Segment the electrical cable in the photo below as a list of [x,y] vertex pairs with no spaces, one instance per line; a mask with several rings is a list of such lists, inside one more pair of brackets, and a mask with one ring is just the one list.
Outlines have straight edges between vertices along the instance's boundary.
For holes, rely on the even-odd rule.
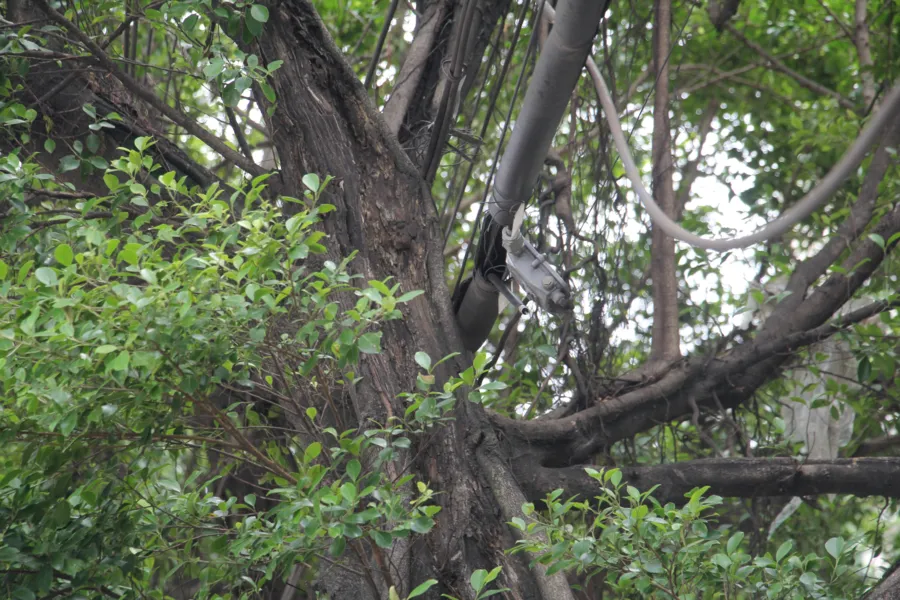
[[744,247],[780,236],[825,204],[860,164],[888,126],[900,115],[900,83],[886,96],[880,109],[866,126],[848,150],[817,186],[794,205],[764,227],[747,236],[713,239],[700,237],[686,230],[668,216],[657,204],[644,186],[639,172],[628,147],[611,95],[595,62],[589,58],[587,65],[608,121],[613,139],[628,177],[642,203],[652,219],[667,235],[697,247],[721,252]]

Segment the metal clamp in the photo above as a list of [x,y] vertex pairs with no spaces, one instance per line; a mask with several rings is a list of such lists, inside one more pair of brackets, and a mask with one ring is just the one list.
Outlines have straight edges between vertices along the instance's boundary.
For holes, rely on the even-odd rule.
[[513,232],[508,226],[502,229],[502,243],[507,252],[507,269],[532,298],[544,309],[556,313],[565,311],[571,307],[570,289],[566,283],[553,267],[524,237],[520,231]]

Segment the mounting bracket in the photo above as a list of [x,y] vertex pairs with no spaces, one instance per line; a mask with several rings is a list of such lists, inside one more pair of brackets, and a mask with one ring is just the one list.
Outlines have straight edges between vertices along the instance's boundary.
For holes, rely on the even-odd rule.
[[544,256],[537,251],[532,244],[525,239],[519,229],[514,234],[510,227],[504,227],[502,231],[502,243],[507,252],[507,269],[532,298],[544,309],[554,313],[559,313],[568,310],[572,304],[568,285]]

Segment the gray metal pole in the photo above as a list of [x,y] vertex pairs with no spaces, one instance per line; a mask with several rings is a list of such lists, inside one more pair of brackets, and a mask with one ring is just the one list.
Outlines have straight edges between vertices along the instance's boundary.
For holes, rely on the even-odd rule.
[[555,23],[543,47],[527,89],[521,110],[517,118],[508,144],[501,159],[494,183],[490,208],[494,220],[502,226],[511,226],[515,210],[530,197],[555,134],[592,47],[592,42],[607,5],[606,0],[561,0],[556,12]]
[[[501,159],[494,182],[486,227],[491,231],[482,231],[482,240],[499,240],[501,228],[512,226],[517,208],[529,199],[555,134],[592,47],[592,42],[608,2],[604,0],[560,0],[556,13],[555,23],[541,51],[508,144]],[[487,339],[498,313],[499,293],[488,281],[485,269],[506,269],[501,265],[475,265],[475,272],[460,288],[461,297],[455,302],[457,322],[467,349],[474,351]],[[534,272],[542,261],[520,252],[519,263],[529,265]],[[551,276],[553,290],[568,289],[554,270]],[[506,252],[501,247],[495,259],[505,260]],[[488,243],[487,256],[497,244]],[[528,275],[533,279],[538,275],[529,271]],[[543,289],[531,287],[540,293]],[[519,232],[509,232],[514,236]]]

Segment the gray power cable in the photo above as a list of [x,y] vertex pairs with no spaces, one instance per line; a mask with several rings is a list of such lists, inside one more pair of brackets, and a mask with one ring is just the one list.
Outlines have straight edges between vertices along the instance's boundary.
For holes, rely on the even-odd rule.
[[642,183],[640,174],[630,152],[610,93],[602,76],[593,59],[588,59],[587,65],[609,125],[612,136],[626,173],[641,201],[651,218],[667,235],[697,247],[721,252],[738,248],[742,248],[780,236],[826,203],[846,180],[858,167],[884,131],[900,114],[900,84],[894,87],[886,97],[880,109],[863,130],[851,147],[815,188],[808,193],[792,207],[762,228],[746,236],[715,239],[700,237],[686,230],[667,215],[657,204]]

